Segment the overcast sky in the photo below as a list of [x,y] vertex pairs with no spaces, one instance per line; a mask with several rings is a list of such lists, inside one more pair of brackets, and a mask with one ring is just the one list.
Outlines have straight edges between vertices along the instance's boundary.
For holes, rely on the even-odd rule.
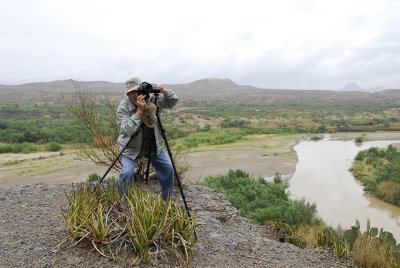
[[108,1],[64,0],[0,0],[0,84],[18,84],[32,82],[71,79],[82,81],[100,81],[123,82],[135,75],[145,81],[163,83],[185,83],[204,78],[228,78],[239,84],[245,84],[265,88],[306,89],[340,89],[350,82],[357,82],[361,88],[381,87],[400,89],[400,1],[370,0],[353,1],[349,0],[320,1],[296,0],[291,1],[215,0],[178,1],[174,0],[154,1],[113,0]]

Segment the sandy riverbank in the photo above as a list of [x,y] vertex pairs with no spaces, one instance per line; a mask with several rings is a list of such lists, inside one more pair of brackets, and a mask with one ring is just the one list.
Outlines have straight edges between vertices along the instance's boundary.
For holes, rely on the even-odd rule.
[[192,181],[200,181],[209,176],[221,174],[225,174],[231,169],[235,170],[239,169],[243,170],[253,176],[258,177],[269,177],[274,175],[278,172],[284,175],[290,175],[294,173],[298,159],[293,147],[301,140],[307,139],[309,135],[261,135],[250,137],[245,141],[232,144],[200,148],[193,152],[187,153],[186,158],[187,162],[191,165],[191,169],[187,173],[187,177]]

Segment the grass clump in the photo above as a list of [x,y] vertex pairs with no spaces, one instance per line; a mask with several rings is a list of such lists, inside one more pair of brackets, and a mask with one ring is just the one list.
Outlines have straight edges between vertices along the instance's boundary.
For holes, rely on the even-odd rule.
[[363,141],[363,137],[361,136],[357,137],[356,136],[355,142],[358,143],[362,143]]
[[87,181],[88,182],[96,182],[100,180],[100,175],[99,175],[96,173],[92,173],[90,174],[89,175]]
[[132,254],[132,263],[140,262],[146,263],[160,257],[165,257],[172,254],[182,263],[186,263],[193,250],[195,241],[194,234],[194,217],[189,218],[185,210],[171,200],[165,201],[158,195],[145,188],[139,187],[130,187],[127,195],[120,199],[118,186],[111,182],[97,187],[97,184],[88,183],[73,185],[70,193],[66,193],[68,204],[67,208],[63,211],[63,215],[66,220],[69,235],[60,245],[69,241],[69,248],[83,243],[94,249],[102,256],[116,260],[120,254]]
[[354,260],[358,267],[362,267],[371,268],[376,267],[389,268],[400,267],[400,263],[396,259],[395,251],[383,243],[377,238],[373,239],[364,235],[364,236],[356,240],[353,248],[352,255]]
[[311,138],[312,141],[317,141],[322,139],[322,136],[316,135],[312,137]]
[[49,151],[55,152],[58,151],[62,148],[62,145],[58,143],[54,142],[52,142],[50,143],[46,146],[46,149]]

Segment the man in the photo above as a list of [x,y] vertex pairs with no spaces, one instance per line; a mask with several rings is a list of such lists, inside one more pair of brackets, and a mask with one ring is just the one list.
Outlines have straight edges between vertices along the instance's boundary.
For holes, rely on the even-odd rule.
[[[145,108],[147,103],[154,103],[155,98],[154,94],[150,94],[149,98],[146,103],[146,95],[139,95],[138,90],[141,83],[140,78],[132,78],[125,82],[127,89],[126,96],[119,105],[117,111],[117,119],[120,129],[120,133],[118,139],[118,143],[120,151],[128,143],[131,136],[134,137],[122,155],[122,168],[118,181],[121,191],[121,196],[123,196],[123,190],[127,194],[129,184],[133,181],[135,165],[140,158],[144,156],[148,156],[150,147],[152,148],[150,156],[152,165],[156,171],[160,185],[163,199],[172,198],[174,182],[174,170],[170,158],[163,148],[164,142],[157,124],[153,129],[143,123]],[[173,91],[166,89],[161,85],[157,85],[161,92],[158,97],[157,104],[161,111],[164,108],[171,108],[178,102],[178,97]],[[152,141],[152,146],[149,145]]]

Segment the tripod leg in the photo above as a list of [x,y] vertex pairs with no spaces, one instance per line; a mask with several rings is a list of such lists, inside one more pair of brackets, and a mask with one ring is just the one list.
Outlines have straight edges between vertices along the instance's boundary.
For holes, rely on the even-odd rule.
[[[159,111],[160,111],[159,107],[157,103],[158,94],[155,94],[155,104],[157,108],[156,111],[156,115],[157,119],[158,127],[165,142],[171,162],[173,167],[174,173],[176,177],[180,191],[185,207],[186,210],[189,218],[191,218],[191,215],[188,207],[186,201],[185,196],[183,192],[182,186],[175,166],[170,148],[165,134],[165,130],[163,127],[162,122],[160,118]],[[196,241],[197,241],[197,235],[195,230],[193,228],[194,232],[194,236]]]
[[149,157],[147,157],[147,166],[146,173],[146,177],[145,181],[146,179],[146,185],[148,183],[149,173],[150,166],[150,162],[151,158]]
[[150,141],[148,155],[146,157],[148,162],[147,162],[146,179],[146,184],[148,183],[149,173],[151,157],[152,150],[154,138],[154,132],[153,130],[153,135],[150,136]]
[[129,140],[117,156],[107,170],[102,177],[99,182],[99,186],[100,185],[107,175],[111,169],[115,164],[118,160],[119,158],[125,150],[131,141],[132,141],[133,137],[132,135]]
[[[164,128],[163,128],[161,120],[159,114],[159,107],[157,107],[157,111],[156,114],[159,128],[161,132],[161,134],[165,142],[166,147],[168,151],[168,154],[170,158],[173,168],[175,175],[180,191],[185,208],[187,212],[188,217],[191,218],[191,216],[186,200],[181,183],[175,164],[173,159],[172,154],[168,141],[166,137]],[[194,229],[194,235],[196,241],[197,239],[197,235]]]

